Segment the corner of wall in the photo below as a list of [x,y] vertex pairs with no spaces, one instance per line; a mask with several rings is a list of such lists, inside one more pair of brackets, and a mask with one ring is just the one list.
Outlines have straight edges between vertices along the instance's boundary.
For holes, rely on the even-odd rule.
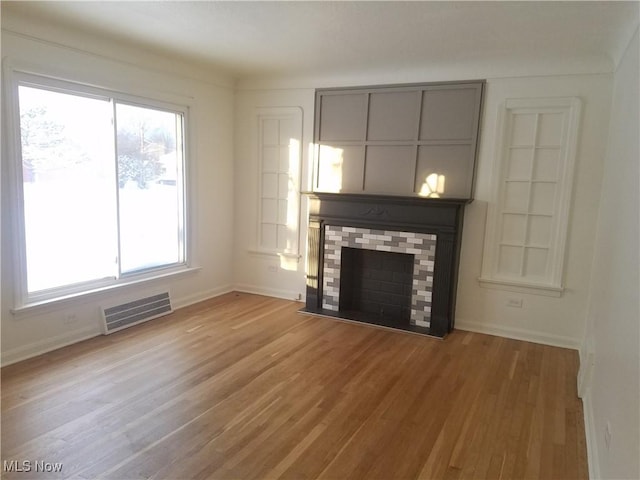
[[589,478],[593,480],[601,478],[599,462],[597,451],[597,440],[593,409],[590,391],[588,390],[581,395],[581,397],[583,404],[583,410],[588,464]]

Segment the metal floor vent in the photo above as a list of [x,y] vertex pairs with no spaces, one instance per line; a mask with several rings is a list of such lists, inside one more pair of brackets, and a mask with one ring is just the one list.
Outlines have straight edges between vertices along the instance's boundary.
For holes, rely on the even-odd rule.
[[164,292],[159,294],[111,307],[107,308],[103,308],[104,326],[104,333],[108,334],[173,312],[168,292]]

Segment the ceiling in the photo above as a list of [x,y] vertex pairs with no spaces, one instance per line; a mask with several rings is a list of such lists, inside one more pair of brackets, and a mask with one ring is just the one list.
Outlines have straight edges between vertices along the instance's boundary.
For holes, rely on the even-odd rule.
[[49,1],[45,2],[2,2],[3,28],[7,14],[35,18],[70,29],[87,32],[96,37],[108,37],[123,42],[134,42],[140,47],[153,52],[221,69],[237,77],[300,74],[343,70],[400,69],[423,65],[439,65],[466,62],[511,62],[564,65],[578,61],[609,72],[617,62],[638,24],[639,3],[633,2],[406,2],[401,1],[381,2],[247,2],[241,1],[67,2]]

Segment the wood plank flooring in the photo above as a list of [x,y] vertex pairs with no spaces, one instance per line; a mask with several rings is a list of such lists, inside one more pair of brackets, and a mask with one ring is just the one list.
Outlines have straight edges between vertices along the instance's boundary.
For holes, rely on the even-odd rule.
[[458,479],[504,478],[579,479],[588,477],[582,406],[576,395],[577,352],[485,335],[455,331],[445,341],[297,313],[300,303],[234,292],[106,337],[99,337],[2,369],[2,461],[40,461],[63,464],[61,472],[4,472],[3,478],[149,479],[216,478],[243,479]]

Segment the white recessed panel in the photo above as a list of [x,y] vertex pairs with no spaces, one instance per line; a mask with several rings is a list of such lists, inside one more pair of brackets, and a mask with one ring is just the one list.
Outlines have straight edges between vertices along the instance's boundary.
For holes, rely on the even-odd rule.
[[562,113],[545,113],[539,115],[538,134],[537,146],[559,146],[562,142],[563,134],[564,114]]
[[514,113],[512,119],[512,123],[511,140],[510,144],[513,146],[518,145],[532,146],[535,142],[535,135],[536,115],[534,114]]
[[262,145],[267,146],[279,145],[279,123],[278,119],[271,118],[269,119],[263,119],[261,123],[262,123]]
[[[493,216],[495,223],[487,228],[486,246],[481,281],[503,283],[555,295],[561,295],[566,236],[569,223],[572,183],[580,120],[581,103],[578,97],[550,97],[546,98],[521,98],[507,99],[504,104],[504,123],[499,142],[501,157],[497,173],[501,176],[494,179],[493,189],[499,189],[495,199],[497,211]],[[508,212],[519,213],[526,218],[526,236],[521,256],[516,250],[506,248],[509,241],[517,247],[519,229],[516,220],[505,216]],[[532,164],[528,164],[523,157],[512,157],[515,144],[534,152]],[[520,258],[520,272],[514,271]],[[531,165],[530,173],[526,174],[527,165]]]
[[290,248],[290,246],[288,243],[289,235],[289,231],[285,225],[277,225],[277,250],[286,250]]
[[277,172],[278,168],[279,158],[279,147],[275,146],[263,146],[262,153],[262,168],[263,172]]
[[290,168],[291,160],[298,160],[290,158],[291,153],[290,149],[288,145],[281,145],[279,148],[279,172],[289,172]]
[[522,261],[523,247],[503,246],[505,245],[499,247],[499,255],[498,270],[499,274],[509,276],[520,276],[521,265]]
[[508,165],[507,178],[513,180],[526,180],[530,179],[533,158],[534,148],[513,148],[509,150],[508,159]]
[[[288,251],[297,251],[297,241],[299,189],[300,151],[302,136],[302,109],[294,108],[259,108],[258,118],[259,132],[258,150],[261,162],[260,189],[260,214],[257,235],[258,246],[271,251],[282,250],[281,245],[285,243]],[[278,224],[284,226],[288,236],[281,240],[279,236]]]
[[287,199],[289,194],[289,176],[286,174],[278,174],[278,198],[283,199]]
[[277,249],[276,232],[276,224],[261,224],[261,245],[266,248],[271,249]]
[[508,182],[505,184],[504,203],[504,210],[511,212],[521,212],[526,213],[528,208],[529,188],[529,182]]
[[548,249],[534,248],[527,248],[525,254],[524,275],[530,278],[538,278],[542,279],[546,277],[547,273]]
[[511,243],[524,244],[525,240],[526,224],[526,215],[521,215],[503,214],[502,233],[502,242]]
[[284,146],[289,145],[291,140],[296,140],[299,135],[296,131],[297,127],[296,123],[293,117],[289,117],[287,118],[281,118],[279,121],[279,145]]
[[276,223],[277,219],[277,201],[274,199],[262,199],[262,222]]
[[531,199],[531,206],[530,211],[533,213],[551,215],[554,213],[555,197],[556,184],[552,183],[533,183],[531,186],[532,190]]
[[287,200],[278,200],[277,215],[277,223],[282,224],[287,224],[288,216],[287,217],[288,211],[288,204]]
[[558,181],[558,170],[560,162],[560,156],[561,150],[558,148],[541,148],[536,150],[536,156],[533,174],[533,180],[537,180]]
[[547,216],[542,216],[530,215],[528,221],[529,221],[528,236],[527,242],[529,245],[544,246],[548,246],[551,238],[551,230],[552,218]]
[[267,198],[277,198],[277,174],[269,173],[265,173],[262,177],[262,197]]

